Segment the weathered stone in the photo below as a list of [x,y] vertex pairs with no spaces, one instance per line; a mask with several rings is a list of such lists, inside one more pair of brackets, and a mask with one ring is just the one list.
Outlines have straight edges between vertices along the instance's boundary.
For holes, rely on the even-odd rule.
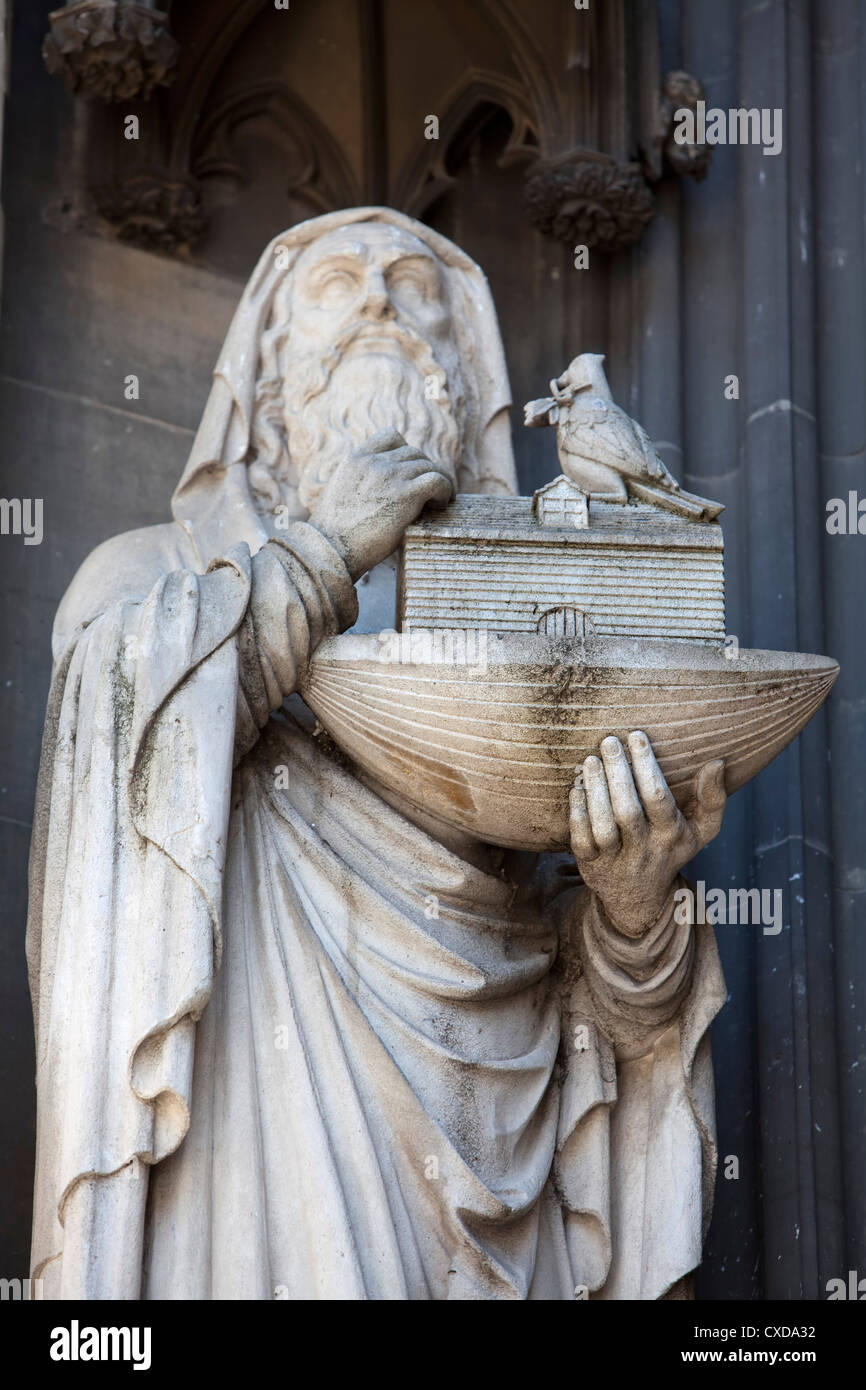
[[547,161],[540,161],[530,172],[525,185],[525,206],[530,219],[539,230],[559,240],[608,252],[626,249],[639,240],[654,213],[654,200],[638,165],[619,163],[611,157],[591,150],[577,150]]
[[172,253],[193,248],[205,229],[206,219],[202,210],[199,191],[193,183],[150,172],[140,172],[117,183],[94,189],[93,196],[97,211],[113,229],[120,241],[147,250]]
[[667,169],[676,174],[700,181],[706,177],[712,157],[712,147],[705,143],[680,144],[674,139],[675,113],[684,110],[696,110],[698,101],[705,99],[705,91],[700,81],[687,72],[676,70],[667,73],[658,106],[657,123],[652,135],[643,146],[644,170],[647,178],[654,182],[661,178]]
[[[716,1160],[708,1026],[726,998],[711,928],[678,916],[679,870],[719,832],[727,794],[791,736],[830,685],[834,663],[746,652],[735,675],[713,648],[567,633],[486,633],[471,661],[382,659],[381,610],[395,571],[390,557],[427,506],[443,509],[456,491],[524,516],[528,557],[542,568],[556,528],[540,525],[516,492],[507,426],[508,383],[493,305],[481,270],[450,241],[392,210],[357,208],[298,225],[267,247],[244,293],[217,365],[213,388],[172,506],[174,521],[117,536],[90,555],[64,597],[53,628],[54,672],[35,821],[28,951],[36,1014],[40,1119],[32,1270],[50,1297],[475,1299],[678,1296],[699,1261]],[[610,400],[604,418],[629,440],[623,486],[661,489],[647,533],[714,535],[715,522],[669,510],[680,490]],[[565,458],[586,485],[588,527],[564,531],[582,546],[603,513],[606,478],[580,468],[609,461],[572,450],[578,367],[561,383]],[[741,745],[704,738],[706,686],[734,686],[753,715]],[[374,696],[352,693],[355,654],[376,665]],[[436,730],[454,739],[466,769],[443,758]],[[409,694],[408,742],[388,733]],[[570,851],[567,863],[526,856],[551,843]],[[659,762],[645,729],[660,706]],[[383,775],[383,755],[402,765],[400,785]],[[485,801],[500,820],[480,826]],[[508,800],[521,776],[529,795]]]
[[49,15],[50,30],[44,41],[43,55],[48,72],[61,75],[72,95],[116,102],[137,98],[148,99],[156,87],[169,85],[173,78],[179,47],[169,32],[167,15],[143,4],[132,3],[128,0],[77,0]]

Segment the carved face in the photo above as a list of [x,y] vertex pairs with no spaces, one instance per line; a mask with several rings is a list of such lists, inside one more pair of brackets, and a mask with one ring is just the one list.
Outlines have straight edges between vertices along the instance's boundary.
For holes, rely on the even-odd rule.
[[393,428],[456,478],[463,424],[464,398],[444,267],[420,239],[392,226],[365,224],[343,228],[326,235],[306,249],[292,270],[289,321],[284,368],[284,424],[290,459],[298,470],[300,499],[306,507],[311,506],[323,481],[338,461],[382,428]]
[[398,228],[370,223],[343,228],[324,236],[305,251],[294,268],[291,305],[293,334],[308,350],[329,348],[355,326],[366,325],[373,342],[377,327],[385,329],[384,343],[395,341],[387,326],[396,325],[427,341],[431,346],[451,340],[450,317],[444,280],[438,259],[420,239]]

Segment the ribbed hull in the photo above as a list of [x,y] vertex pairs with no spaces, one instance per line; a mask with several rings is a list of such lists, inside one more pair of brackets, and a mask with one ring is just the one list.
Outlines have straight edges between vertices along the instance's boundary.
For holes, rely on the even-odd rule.
[[839,670],[829,657],[744,650],[732,661],[714,649],[671,642],[595,639],[588,643],[530,635],[486,635],[486,651],[471,648],[472,664],[383,660],[389,649],[377,636],[343,636],[324,642],[314,655],[303,691],[305,700],[342,750],[389,789],[424,811],[493,844],[528,850],[558,850],[568,845],[568,795],[576,768],[610,732],[624,738],[633,728],[646,731],[680,807],[692,800],[694,777],[705,761],[724,758],[728,791],[735,791],[771,761],[796,736],[827,695]]

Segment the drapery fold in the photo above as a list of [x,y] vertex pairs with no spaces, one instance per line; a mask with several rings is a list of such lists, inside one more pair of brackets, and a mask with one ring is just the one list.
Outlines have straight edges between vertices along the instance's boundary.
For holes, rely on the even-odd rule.
[[33,1265],[49,1297],[498,1299],[661,1296],[697,1264],[713,1169],[712,1086],[706,1030],[724,995],[710,932],[682,933],[668,907],[640,945],[619,936],[584,889],[544,908],[500,872],[484,871],[447,849],[362,784],[319,740],[272,711],[293,690],[316,643],[355,620],[356,594],[340,558],[316,529],[300,521],[253,556],[240,544],[203,575],[177,568],[126,594],[120,555],[116,600],[96,614],[66,606],[70,637],[52,682],[34,848],[30,957],[38,1019],[39,1135]]
[[[384,804],[300,728],[273,721],[239,773],[238,803],[229,852],[226,913],[233,942],[200,1034],[190,1137],[155,1176],[147,1262],[148,1296],[166,1298],[568,1299],[576,1296],[659,1298],[699,1262],[704,1180],[713,1178],[712,1081],[705,1070],[693,1085],[690,1040],[674,1024],[648,1024],[650,1043],[636,1060],[619,1059],[588,989],[581,942],[597,907],[582,890],[563,913],[575,928],[558,940],[553,913],[517,903],[512,883],[466,863]],[[686,949],[703,964],[676,993],[684,1017],[702,1016],[704,1028],[719,1005],[720,978],[711,935]],[[672,990],[668,959],[661,960],[656,988]],[[214,1238],[205,1252],[195,1234],[203,1228]],[[664,928],[673,927],[672,896]]]
[[[296,522],[292,549],[276,541],[251,560],[247,545],[238,545],[204,575],[180,569],[159,577],[146,597],[122,598],[94,617],[83,615],[56,667],[49,699],[32,851],[28,954],[37,1030],[38,1131],[33,1254],[34,1273],[65,1296],[110,1297],[117,1287],[104,1239],[81,1238],[59,1263],[69,1201],[77,1231],[98,1233],[110,1208],[141,1225],[142,1163],[157,1163],[178,1146],[188,1129],[195,1023],[207,1003],[222,950],[222,889],[239,687],[238,628],[253,621],[258,606],[249,602],[255,571],[270,563],[273,548],[287,559],[281,571],[284,609],[292,616],[293,658],[302,663],[320,637],[340,629],[355,611],[355,591],[340,559],[315,528]],[[122,1200],[97,1180],[118,1173],[133,1182]],[[124,1296],[139,1296],[132,1267],[122,1281]],[[337,589],[336,607],[330,604],[329,577]]]

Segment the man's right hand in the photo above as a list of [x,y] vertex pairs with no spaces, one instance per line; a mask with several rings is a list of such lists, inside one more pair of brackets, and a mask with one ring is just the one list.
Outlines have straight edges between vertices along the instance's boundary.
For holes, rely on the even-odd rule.
[[398,546],[406,529],[429,502],[444,507],[455,491],[451,478],[392,429],[376,434],[339,464],[324,484],[310,514],[310,522],[327,537],[341,555],[354,581],[390,555]]

